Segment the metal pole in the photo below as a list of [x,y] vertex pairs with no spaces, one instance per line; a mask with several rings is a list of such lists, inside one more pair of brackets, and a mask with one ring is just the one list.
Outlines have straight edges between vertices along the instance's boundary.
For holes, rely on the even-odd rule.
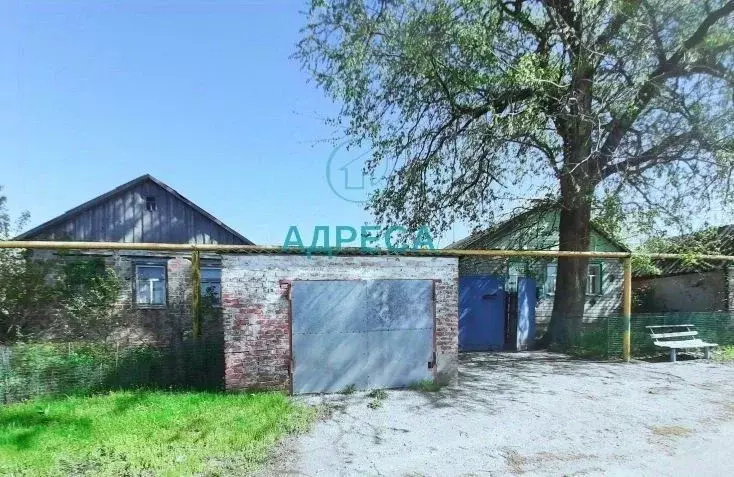
[[622,346],[623,344],[623,358],[625,362],[629,362],[631,358],[631,315],[632,293],[632,271],[631,258],[625,258],[623,261],[624,272],[623,279],[623,320],[624,326]]

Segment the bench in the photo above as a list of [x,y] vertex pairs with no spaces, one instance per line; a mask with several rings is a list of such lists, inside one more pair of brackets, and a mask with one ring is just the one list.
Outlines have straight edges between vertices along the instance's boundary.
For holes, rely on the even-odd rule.
[[655,345],[662,348],[668,348],[670,352],[670,362],[675,362],[677,357],[677,349],[703,348],[705,360],[710,358],[709,350],[719,345],[712,343],[708,343],[696,337],[698,334],[693,324],[683,324],[681,325],[664,325],[646,326]]

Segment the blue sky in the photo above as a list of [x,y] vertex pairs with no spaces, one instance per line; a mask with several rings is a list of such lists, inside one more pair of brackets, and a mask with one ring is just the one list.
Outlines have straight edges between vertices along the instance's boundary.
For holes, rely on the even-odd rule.
[[[34,226],[118,185],[147,172],[157,177],[259,244],[281,244],[291,223],[308,236],[316,224],[359,226],[372,220],[360,204],[344,200],[330,189],[325,171],[334,147],[329,140],[337,134],[322,121],[337,110],[291,57],[302,26],[304,3],[294,1],[184,2],[102,2],[92,1],[16,1],[0,2],[0,143],[1,178],[12,212],[29,211]],[[355,152],[338,151],[334,160],[346,163]]]

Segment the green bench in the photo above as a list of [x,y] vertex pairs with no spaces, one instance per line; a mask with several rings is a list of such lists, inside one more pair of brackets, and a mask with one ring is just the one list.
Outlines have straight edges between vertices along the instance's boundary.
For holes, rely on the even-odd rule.
[[696,337],[698,334],[693,324],[683,324],[681,325],[664,325],[646,326],[655,345],[659,347],[669,349],[670,357],[670,362],[675,362],[677,357],[677,350],[682,349],[703,349],[705,359],[709,359],[710,355],[710,349],[719,346],[713,343],[708,343]]

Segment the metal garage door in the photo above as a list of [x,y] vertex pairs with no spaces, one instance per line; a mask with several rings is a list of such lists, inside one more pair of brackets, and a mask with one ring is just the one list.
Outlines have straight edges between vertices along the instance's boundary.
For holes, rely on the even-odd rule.
[[292,343],[293,393],[338,392],[352,385],[359,389],[403,387],[419,381],[432,378],[432,371],[429,367],[433,357],[433,326],[434,322],[433,283],[429,280],[375,280],[371,281],[294,281],[292,287]]

